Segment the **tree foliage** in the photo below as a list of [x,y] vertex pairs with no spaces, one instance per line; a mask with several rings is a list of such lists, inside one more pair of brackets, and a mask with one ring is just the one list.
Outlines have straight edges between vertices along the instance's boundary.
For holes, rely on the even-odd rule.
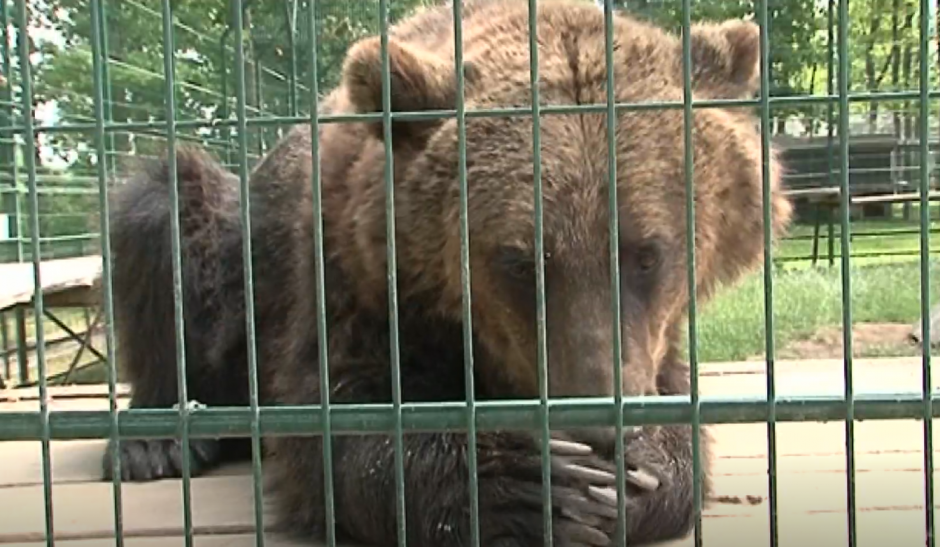
[[[309,102],[310,49],[309,4],[307,0],[244,1],[243,26],[245,97],[249,116],[283,116],[300,113]],[[230,0],[173,0],[176,97],[177,120],[207,120],[235,116],[237,84],[236,33]],[[160,4],[151,0],[107,0],[105,14],[107,28],[109,116],[116,122],[159,122],[165,119],[164,43]],[[35,4],[30,14],[34,26],[52,29],[62,40],[37,42],[37,59],[33,67],[34,91],[37,102],[54,102],[60,118],[57,123],[91,123],[94,119],[91,1],[87,0],[60,0]],[[320,1],[317,8],[318,84],[322,91],[335,85],[344,52],[351,42],[377,30],[377,1]],[[57,133],[48,144],[75,167],[91,168],[93,160],[88,132]],[[117,133],[114,145],[118,154],[151,153],[163,145],[159,124],[148,130]],[[232,133],[217,129],[198,133],[207,145],[220,145]],[[421,0],[394,2],[393,18],[412,10]],[[258,152],[263,151],[259,135],[255,137]]]
[[[306,116],[311,104],[311,62],[315,36],[317,56],[317,86],[321,94],[336,85],[347,47],[359,38],[379,32],[378,0],[243,0],[243,33],[234,31],[233,0],[171,0],[174,17],[175,104],[181,140],[195,140],[231,161],[237,148],[234,129],[219,123],[192,130],[187,122],[235,118],[238,86],[237,39],[242,37],[244,94],[249,117]],[[28,14],[30,29],[27,40],[35,99],[33,114],[49,125],[82,125],[87,129],[44,133],[36,139],[39,182],[46,187],[77,188],[85,193],[43,194],[41,229],[44,236],[80,233],[95,210],[96,165],[93,42],[90,0],[30,0]],[[128,124],[127,129],[108,134],[109,169],[129,156],[159,154],[165,147],[165,95],[163,26],[160,1],[152,0],[101,0],[105,13],[107,57],[106,115],[114,122]],[[920,35],[920,0],[850,0],[847,49],[851,93],[909,91],[918,89],[921,54],[930,55],[931,89],[938,89],[940,39],[932,20],[933,46],[922,53]],[[773,97],[836,94],[838,55],[838,0],[767,0],[770,92]],[[903,138],[917,135],[916,100],[854,101],[849,108],[863,120],[852,124],[852,132],[891,132]],[[7,84],[0,86],[0,124],[21,125],[21,82],[13,0],[0,0],[7,7],[6,48],[2,72]],[[773,130],[826,135],[826,121],[839,122],[835,106],[786,104],[773,107]],[[681,31],[682,3],[672,0],[614,0],[615,7],[650,19],[677,33]],[[696,0],[691,3],[692,21],[758,16],[761,4],[755,0]],[[276,137],[280,128],[268,124],[250,128],[248,137],[250,160],[256,159]],[[23,147],[0,146],[3,180],[13,180],[11,164],[19,166],[19,191],[24,192]],[[442,0],[388,0],[392,22],[408,14],[421,5]],[[0,203],[1,210],[12,213],[14,201],[9,193]],[[311,7],[316,7],[315,35],[311,35]],[[53,120],[39,116],[51,107],[57,116]]]
[[[378,0],[244,0],[244,61],[245,95],[249,116],[306,115],[310,104],[310,57],[312,46],[309,21],[311,2],[316,5],[317,83],[322,93],[336,84],[345,51],[351,42],[378,30]],[[105,3],[108,57],[108,115],[116,122],[151,123],[153,127],[115,133],[111,144],[116,156],[156,152],[165,145],[160,124],[165,114],[164,49],[160,3],[152,0],[101,0]],[[237,72],[232,0],[173,0],[177,119],[188,121],[235,117]],[[34,88],[37,103],[53,103],[60,118],[54,123],[90,123],[94,121],[91,0],[30,1],[31,25],[54,30],[60,41],[32,39]],[[919,6],[917,0],[851,0],[848,45],[852,91],[915,90],[919,73]],[[838,44],[829,44],[829,0],[768,0],[770,79],[772,97],[826,94],[829,80],[829,51],[838,51]],[[91,131],[54,133],[43,142],[75,170],[87,170],[95,164]],[[662,0],[614,0],[618,8],[643,15],[677,32],[681,30],[681,2]],[[751,0],[697,0],[691,4],[693,21],[755,16],[759,5]],[[806,132],[820,131],[825,118],[824,106],[775,106],[774,117],[801,119]],[[233,130],[216,126],[212,130],[188,131],[183,138],[196,138],[220,150],[233,147]],[[872,131],[879,128],[879,111],[901,110],[911,104],[897,102],[876,104],[853,103],[853,110],[869,111]],[[252,129],[249,146],[256,157],[276,136],[276,128]],[[432,0],[394,0],[389,2],[393,21]]]

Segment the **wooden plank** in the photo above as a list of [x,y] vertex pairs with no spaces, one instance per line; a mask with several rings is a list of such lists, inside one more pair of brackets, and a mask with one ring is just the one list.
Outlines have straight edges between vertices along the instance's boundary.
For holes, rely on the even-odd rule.
[[[851,204],[855,205],[859,205],[877,203],[893,203],[912,202],[920,200],[920,194],[916,192],[908,193],[884,194],[860,196],[851,198]],[[940,192],[932,191],[928,193],[928,199],[932,201],[940,199]]]
[[841,188],[835,187],[818,187],[814,188],[808,188],[792,189],[784,191],[784,194],[791,199],[796,199],[801,198],[806,199],[809,203],[828,205],[835,205],[839,203],[841,192]]
[[783,194],[791,197],[806,196],[824,196],[839,195],[841,192],[841,188],[837,187],[816,187],[812,188],[805,188],[789,189],[784,191]]
[[96,284],[89,287],[84,286],[72,287],[52,292],[47,292],[44,296],[44,305],[48,308],[77,308],[94,307],[100,305],[99,288]]
[[[75,397],[70,397],[66,394],[65,396],[50,395],[47,402],[50,412],[55,412],[77,410],[108,410],[108,396],[96,396],[87,398]],[[7,399],[0,398],[0,419],[2,419],[2,413],[6,411],[29,412],[39,412],[39,398],[27,397],[21,400],[11,397]],[[124,408],[129,400],[126,396],[119,395],[117,403],[119,408]],[[14,392],[19,390],[7,390],[7,393]]]
[[[50,457],[52,468],[52,474],[55,485],[77,483],[86,483],[98,480],[102,473],[101,460],[105,442],[100,440],[82,440],[78,441],[57,441],[50,443]],[[0,494],[14,487],[42,486],[42,470],[41,443],[33,441],[4,442],[0,447],[3,462],[0,468]]]
[[[922,511],[897,511],[866,512],[857,517],[857,547],[923,547],[925,543],[925,532],[924,515]],[[848,547],[846,515],[842,514],[814,514],[781,510],[778,514],[779,547]],[[770,520],[766,510],[763,514],[742,518],[704,518],[702,528],[703,544],[718,547],[771,547],[771,542],[769,538]],[[692,535],[680,541],[662,543],[659,547],[691,547],[695,545]]]
[[[782,546],[825,545],[830,543],[806,543],[810,538],[824,538],[838,542],[844,533],[845,478],[838,470],[826,473],[813,472],[815,465],[811,458],[804,458],[805,472],[780,469],[778,511],[780,521]],[[857,486],[860,529],[869,541],[877,540],[880,527],[891,522],[918,523],[922,517],[923,474],[916,470],[878,470],[858,473]],[[192,483],[194,524],[202,533],[251,532],[253,522],[251,476],[241,475],[195,479]],[[107,537],[113,525],[113,496],[110,483],[56,485],[52,491],[57,532],[64,538]],[[129,535],[177,534],[181,524],[181,491],[179,481],[160,481],[146,484],[125,484],[122,488],[125,529]],[[42,487],[37,485],[3,490],[0,502],[0,543],[41,537],[43,526]],[[767,502],[756,505],[713,504],[705,510],[704,535],[711,544],[724,545],[735,537],[726,534],[747,530],[751,540],[760,543],[767,534]],[[729,497],[749,495],[767,497],[767,478],[760,474],[745,475],[732,473],[732,461],[722,466],[726,472],[716,477],[718,493]],[[922,545],[923,538],[912,532],[892,541],[892,547]],[[677,547],[693,544],[687,539],[672,544]],[[818,535],[805,536],[807,525]],[[899,528],[923,529],[917,526],[894,526]],[[910,464],[920,460],[911,453]],[[790,460],[792,456],[783,455],[780,460]],[[893,436],[884,441],[890,446]]]
[[[114,507],[112,485],[105,482],[53,485],[52,496],[55,530],[64,537],[107,536],[113,528]],[[252,524],[251,511],[251,475],[232,477],[203,477],[191,482],[193,525],[207,529],[242,529]],[[136,530],[152,535],[162,530],[170,533],[183,528],[182,481],[166,480],[146,483],[128,483],[122,485],[122,496],[124,527],[131,533]],[[3,489],[0,498],[0,544],[14,540],[25,541],[44,530],[44,502],[42,486],[28,486]]]
[[[41,288],[44,295],[51,295],[67,290],[80,288],[89,291],[93,290],[101,270],[101,256],[86,256],[82,257],[45,261],[40,264],[40,276]],[[0,279],[4,280],[0,288],[0,312],[5,310],[32,302],[35,291],[34,275],[32,263],[9,263],[0,265]]]
[[[78,385],[48,386],[47,391],[48,396],[53,399],[95,399],[100,398],[107,399],[109,395],[107,385],[96,384]],[[0,391],[0,401],[10,402],[23,401],[38,401],[39,393],[38,387],[19,387]],[[131,393],[128,384],[118,383],[116,387],[116,396],[125,397]]]
[[[256,538],[254,534],[232,533],[234,534],[202,535],[195,535],[193,539],[193,547],[256,547]],[[184,545],[182,536],[136,537],[132,536],[125,539],[124,543],[125,547],[165,547],[169,545],[180,546]],[[63,547],[115,547],[115,539],[109,538],[64,540],[57,540],[56,545]],[[309,543],[305,543],[277,536],[268,535],[265,539],[265,547],[311,547]],[[8,545],[15,545],[19,547],[47,547],[45,540],[35,542],[7,544],[0,543],[4,547]]]
[[[923,423],[913,420],[860,421],[856,425],[856,455],[859,546],[876,547],[889,540],[892,547],[923,546],[924,515]],[[823,423],[782,423],[777,425],[778,461],[778,507],[781,547],[846,544],[846,453],[843,422]],[[703,539],[709,545],[769,546],[768,529],[767,428],[765,424],[727,424],[712,427],[715,438],[715,495],[703,517]],[[56,529],[68,547],[95,547],[111,541],[113,522],[112,484],[99,481],[102,441],[56,441],[52,443],[53,499]],[[192,481],[194,522],[200,535],[197,545],[244,547],[254,544],[254,520],[250,465],[229,466]],[[0,520],[0,547],[10,544],[31,546],[42,540],[43,512],[39,443],[0,443],[0,486]],[[180,480],[122,485],[124,523],[129,546],[181,544],[179,529],[182,522]],[[776,364],[778,394],[842,395],[842,360],[784,361]],[[920,360],[916,358],[862,359],[855,360],[855,386],[857,393],[920,391]],[[701,392],[707,396],[762,396],[765,388],[764,362],[702,364]],[[56,399],[54,410],[66,411],[108,407],[106,398]],[[280,536],[267,533],[269,544],[287,547]],[[671,547],[693,546],[692,537],[667,544]],[[22,401],[21,405],[35,406],[35,401]]]
[[[858,521],[857,547],[924,547],[924,517],[922,513],[907,511],[885,511],[862,515]],[[849,545],[846,536],[846,520],[844,515],[823,514],[819,515],[780,516],[780,545],[799,547],[840,547]],[[723,547],[769,547],[771,543],[768,537],[769,518],[765,515],[752,518],[703,518],[703,543],[708,546]],[[254,534],[227,534],[223,535],[194,535],[195,547],[256,547]],[[183,546],[182,536],[141,538],[133,536],[125,540],[126,547],[148,547]],[[272,547],[319,547],[321,543],[292,540],[274,534],[265,534],[265,545]],[[56,541],[57,545],[64,547],[114,547],[114,538]],[[659,547],[690,547],[694,545],[693,537],[684,540],[659,544]],[[45,541],[1,543],[4,547],[11,544],[20,547],[45,547]],[[353,547],[340,542],[338,547]]]

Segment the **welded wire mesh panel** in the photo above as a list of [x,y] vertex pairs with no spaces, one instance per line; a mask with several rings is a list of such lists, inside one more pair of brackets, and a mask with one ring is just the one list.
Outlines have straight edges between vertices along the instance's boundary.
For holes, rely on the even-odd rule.
[[[902,205],[908,227],[871,232],[879,237],[915,235],[921,340],[931,341],[931,205],[937,137],[938,49],[935,8],[927,1],[893,0],[893,24],[864,33],[852,21],[866,14],[846,0],[825,2],[595,2],[606,40],[603,100],[588,104],[561,104],[547,98],[539,32],[549,32],[538,1],[528,3],[527,97],[488,110],[469,104],[462,3],[451,4],[453,51],[432,52],[454,63],[454,92],[445,108],[415,112],[394,110],[397,86],[408,85],[408,66],[395,64],[392,27],[426,2],[303,0],[264,3],[239,0],[189,3],[98,0],[62,2],[59,12],[41,3],[0,0],[3,39],[0,103],[0,203],[9,227],[3,252],[33,263],[35,285],[40,286],[43,236],[61,229],[54,221],[42,222],[44,150],[64,161],[63,172],[84,182],[77,193],[98,210],[92,215],[102,261],[101,304],[106,322],[108,411],[57,414],[48,409],[44,322],[35,321],[40,404],[37,412],[7,412],[0,419],[0,439],[41,442],[46,543],[55,543],[50,446],[53,440],[103,438],[114,444],[110,463],[116,544],[124,544],[122,443],[144,438],[178,440],[185,544],[194,544],[192,481],[203,463],[189,446],[200,439],[235,436],[250,438],[255,544],[266,544],[264,437],[320,436],[323,477],[304,477],[324,496],[322,534],[331,547],[340,535],[337,513],[351,510],[337,503],[336,471],[349,463],[333,457],[349,436],[385,435],[394,453],[382,492],[396,512],[385,541],[404,546],[431,525],[406,519],[414,514],[411,435],[450,431],[468,435],[459,456],[466,469],[466,533],[453,544],[482,546],[492,514],[480,485],[481,440],[492,431],[525,429],[537,440],[545,544],[557,536],[558,508],[552,488],[553,432],[601,427],[614,429],[613,461],[622,462],[629,448],[631,426],[691,425],[691,519],[695,545],[702,545],[706,465],[701,427],[710,424],[767,423],[769,543],[780,544],[777,426],[782,422],[844,421],[848,545],[858,544],[855,426],[857,420],[923,419],[925,539],[934,546],[933,394],[930,343],[923,344],[921,393],[856,394],[853,379],[854,247],[863,245],[855,228],[861,196],[915,194]],[[621,122],[629,117],[668,109],[681,118],[681,170],[684,195],[682,270],[688,320],[681,325],[690,381],[688,393],[635,398],[622,392],[633,370],[625,357],[636,340],[621,327],[635,311],[622,309],[631,274],[621,271],[623,171]],[[736,109],[756,114],[760,133],[762,268],[758,274],[761,317],[747,337],[757,339],[766,374],[766,397],[725,399],[700,395],[699,363],[709,360],[709,322],[700,318],[701,278],[721,260],[696,233],[698,206],[708,198],[697,185],[704,147],[696,134],[699,111]],[[483,160],[468,155],[468,127],[476,121],[513,117],[527,120],[532,155],[532,288],[535,397],[476,400],[481,377],[478,333],[471,233],[471,163]],[[611,396],[556,398],[551,394],[549,310],[551,241],[546,236],[546,217],[557,215],[558,200],[545,199],[555,181],[543,160],[548,116],[604,117],[605,161],[589,176],[603,172],[608,234]],[[380,147],[383,227],[385,247],[378,279],[386,284],[374,306],[388,314],[374,321],[387,324],[387,403],[330,402],[344,380],[331,379],[334,336],[328,306],[331,284],[348,281],[329,274],[325,238],[324,186],[322,127],[345,123],[373,124]],[[399,227],[404,214],[421,214],[413,204],[399,212],[401,131],[396,128],[441,120],[454,128],[439,139],[453,138],[458,228],[460,304],[446,319],[460,318],[461,344],[445,356],[462,362],[463,399],[432,403],[408,400],[414,340],[400,341],[400,326],[414,316],[415,278],[399,278]],[[120,358],[116,340],[110,193],[116,190],[129,158],[166,156],[171,277],[173,402],[118,412]],[[828,188],[829,228],[832,263],[838,256],[838,322],[842,324],[843,396],[777,396],[779,301],[789,295],[776,288],[783,260],[808,261],[773,238],[775,155],[794,159],[783,180],[795,199]],[[244,360],[244,404],[208,404],[196,400],[189,367],[205,366],[190,356],[203,341],[186,333],[187,306],[203,304],[187,293],[185,276],[192,274],[185,180],[188,155],[183,143],[214,152],[229,174],[240,241],[219,263],[240,273],[234,312],[242,320]],[[258,297],[267,265],[255,259],[283,242],[254,237],[259,220],[269,237],[271,217],[253,213],[253,170],[297,124],[309,126],[308,149],[293,152],[311,162],[288,174],[303,177],[310,193],[310,255],[287,257],[304,265],[305,283],[285,284],[283,290],[311,289],[313,308],[283,324],[311,323],[304,332],[318,341],[297,358],[318,362],[319,372],[305,387],[318,404],[264,404],[270,373],[261,349],[278,318]],[[694,22],[747,16],[759,26],[757,98],[704,100],[697,93]],[[616,65],[615,21],[630,12],[679,33],[681,96],[638,104],[617,100],[632,67]],[[341,83],[350,48],[369,36],[379,36],[381,85],[372,114],[337,113],[325,93]],[[624,545],[631,516],[625,466],[615,463],[616,529],[609,532],[614,544]],[[66,45],[43,45],[29,28],[57,28]],[[41,121],[35,106],[55,98],[63,115]],[[62,56],[31,60],[38,43]],[[34,317],[43,317],[44,299],[40,290],[31,304]],[[274,233],[287,240],[294,226],[285,218]],[[816,219],[814,255],[821,231]]]

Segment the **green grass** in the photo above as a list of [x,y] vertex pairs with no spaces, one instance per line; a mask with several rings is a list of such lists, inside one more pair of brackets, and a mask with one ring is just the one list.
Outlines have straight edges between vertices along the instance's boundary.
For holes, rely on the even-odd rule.
[[[763,272],[757,272],[735,287],[725,289],[701,308],[698,322],[699,360],[704,361],[733,361],[763,354],[765,349],[764,288]],[[778,349],[793,341],[808,337],[822,327],[842,325],[842,276],[838,261],[835,267],[802,267],[777,269],[773,275],[774,303],[773,311],[775,343]],[[884,264],[853,265],[850,271],[853,323],[872,322],[914,323],[920,316],[920,270],[916,255],[913,259]],[[930,304],[936,303],[940,294],[940,281],[935,274],[940,264],[931,262],[930,290]],[[881,354],[891,355],[890,350]]]
[[[921,317],[920,286],[920,261],[919,206],[913,203],[911,221],[901,220],[901,205],[895,205],[895,220],[853,220],[850,225],[851,243],[850,274],[853,324],[871,322],[912,324]],[[773,275],[774,301],[774,339],[777,352],[792,342],[807,339],[825,327],[842,329],[842,291],[840,227],[837,217],[834,229],[834,266],[828,267],[827,225],[823,222],[819,244],[819,261],[814,268],[810,260],[781,260]],[[720,291],[713,300],[699,308],[698,329],[699,361],[730,361],[746,359],[765,354],[764,275],[760,269],[738,284]],[[778,242],[773,252],[774,260],[811,256],[813,224],[800,223],[792,226],[787,237]],[[940,262],[940,237],[940,233],[931,233],[930,305],[940,300],[940,280],[936,275]],[[913,345],[906,347],[853,347],[855,356],[888,356],[913,354],[919,350]],[[930,230],[940,230],[940,209],[935,206],[931,208]]]

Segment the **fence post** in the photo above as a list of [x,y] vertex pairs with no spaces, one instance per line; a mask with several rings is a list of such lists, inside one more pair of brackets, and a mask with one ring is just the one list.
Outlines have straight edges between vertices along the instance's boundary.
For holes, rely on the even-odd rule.
[[3,379],[11,379],[12,375],[12,365],[10,357],[10,351],[8,326],[6,313],[0,313],[0,338],[2,338],[2,345],[4,368]]
[[29,382],[30,379],[27,346],[26,323],[26,312],[25,308],[18,306],[15,310],[17,349],[17,360],[19,371],[19,375],[18,382],[21,384]]

